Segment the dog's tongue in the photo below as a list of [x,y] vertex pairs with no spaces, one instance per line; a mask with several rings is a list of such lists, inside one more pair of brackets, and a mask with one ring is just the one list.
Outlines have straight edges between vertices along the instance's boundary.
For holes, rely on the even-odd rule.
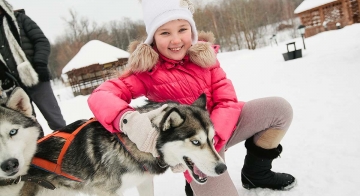
[[193,170],[195,174],[202,178],[208,177],[195,165],[194,164],[194,169]]

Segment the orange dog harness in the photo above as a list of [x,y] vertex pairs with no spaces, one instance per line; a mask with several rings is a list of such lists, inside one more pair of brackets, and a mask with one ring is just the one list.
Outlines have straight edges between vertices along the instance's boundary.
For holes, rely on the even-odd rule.
[[77,128],[74,132],[70,133],[63,132],[57,131],[44,137],[40,139],[39,139],[37,143],[39,144],[44,141],[51,137],[60,137],[65,139],[66,140],[64,145],[60,153],[56,164],[52,162],[38,157],[34,157],[32,161],[32,166],[34,166],[38,168],[67,178],[75,181],[82,182],[82,180],[78,178],[66,173],[62,171],[61,167],[63,158],[73,140],[78,133],[87,125],[93,122],[98,121],[94,118],[92,118]]

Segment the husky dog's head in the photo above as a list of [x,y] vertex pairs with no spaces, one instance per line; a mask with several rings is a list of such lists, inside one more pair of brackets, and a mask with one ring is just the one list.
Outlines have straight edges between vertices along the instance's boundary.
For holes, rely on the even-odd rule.
[[160,135],[157,144],[157,148],[161,156],[163,156],[165,162],[171,166],[174,166],[180,163],[187,166],[187,169],[193,178],[199,183],[205,183],[207,180],[207,176],[217,176],[225,172],[227,168],[223,160],[219,155],[214,148],[213,140],[215,132],[207,110],[206,109],[206,95],[204,94],[191,105],[182,105],[175,103],[167,103],[168,107],[164,110],[163,114],[155,119],[154,123],[159,125],[160,131]]
[[26,174],[33,156],[36,150],[37,139],[39,136],[41,128],[35,119],[29,98],[21,88],[16,88],[12,93],[7,100],[3,100],[0,107],[0,179],[16,178],[17,176]]

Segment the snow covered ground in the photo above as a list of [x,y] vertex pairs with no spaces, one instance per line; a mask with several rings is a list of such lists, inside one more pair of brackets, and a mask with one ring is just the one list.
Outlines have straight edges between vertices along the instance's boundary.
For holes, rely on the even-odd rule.
[[[239,100],[247,101],[253,99],[270,96],[282,96],[292,104],[294,111],[294,119],[289,131],[282,142],[284,150],[280,158],[273,161],[273,170],[291,173],[298,179],[298,185],[289,191],[282,192],[263,189],[257,189],[249,191],[242,188],[240,174],[245,154],[245,147],[241,143],[227,151],[226,160],[230,174],[241,196],[292,196],[359,195],[358,186],[360,182],[360,129],[358,125],[360,117],[360,24],[356,24],[339,30],[328,31],[306,39],[305,42],[307,50],[303,50],[303,58],[287,61],[283,60],[282,53],[286,52],[286,43],[295,41],[298,49],[303,47],[301,38],[281,43],[277,46],[262,48],[254,51],[244,50],[218,54],[220,62],[235,86]],[[87,96],[81,96],[73,97],[70,88],[55,86],[54,90],[67,123],[80,119],[93,117],[87,105]],[[182,174],[173,174],[170,170],[164,174],[155,178],[155,196],[169,195],[174,196],[184,196],[184,179]],[[41,114],[37,111],[39,120],[48,134],[50,130]],[[134,188],[125,193],[126,196],[134,196],[138,195]],[[137,100],[136,104],[141,104],[143,100]]]

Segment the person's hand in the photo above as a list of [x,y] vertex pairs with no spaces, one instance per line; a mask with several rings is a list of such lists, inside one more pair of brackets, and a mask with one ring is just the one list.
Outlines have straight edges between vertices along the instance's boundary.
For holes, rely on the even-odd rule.
[[186,171],[187,167],[181,163],[180,163],[172,167],[171,168],[172,172],[175,173],[182,173]]
[[130,111],[125,113],[120,120],[119,125],[121,131],[127,135],[132,142],[134,142],[140,151],[151,153],[155,157],[159,157],[156,148],[156,141],[160,133],[152,125],[151,120],[160,114],[167,106],[166,104],[161,107],[157,109],[150,111],[146,113],[140,113],[137,111]]
[[49,81],[51,79],[50,76],[47,66],[47,64],[43,63],[36,63],[34,67],[35,70],[38,74],[39,80],[42,81]]

